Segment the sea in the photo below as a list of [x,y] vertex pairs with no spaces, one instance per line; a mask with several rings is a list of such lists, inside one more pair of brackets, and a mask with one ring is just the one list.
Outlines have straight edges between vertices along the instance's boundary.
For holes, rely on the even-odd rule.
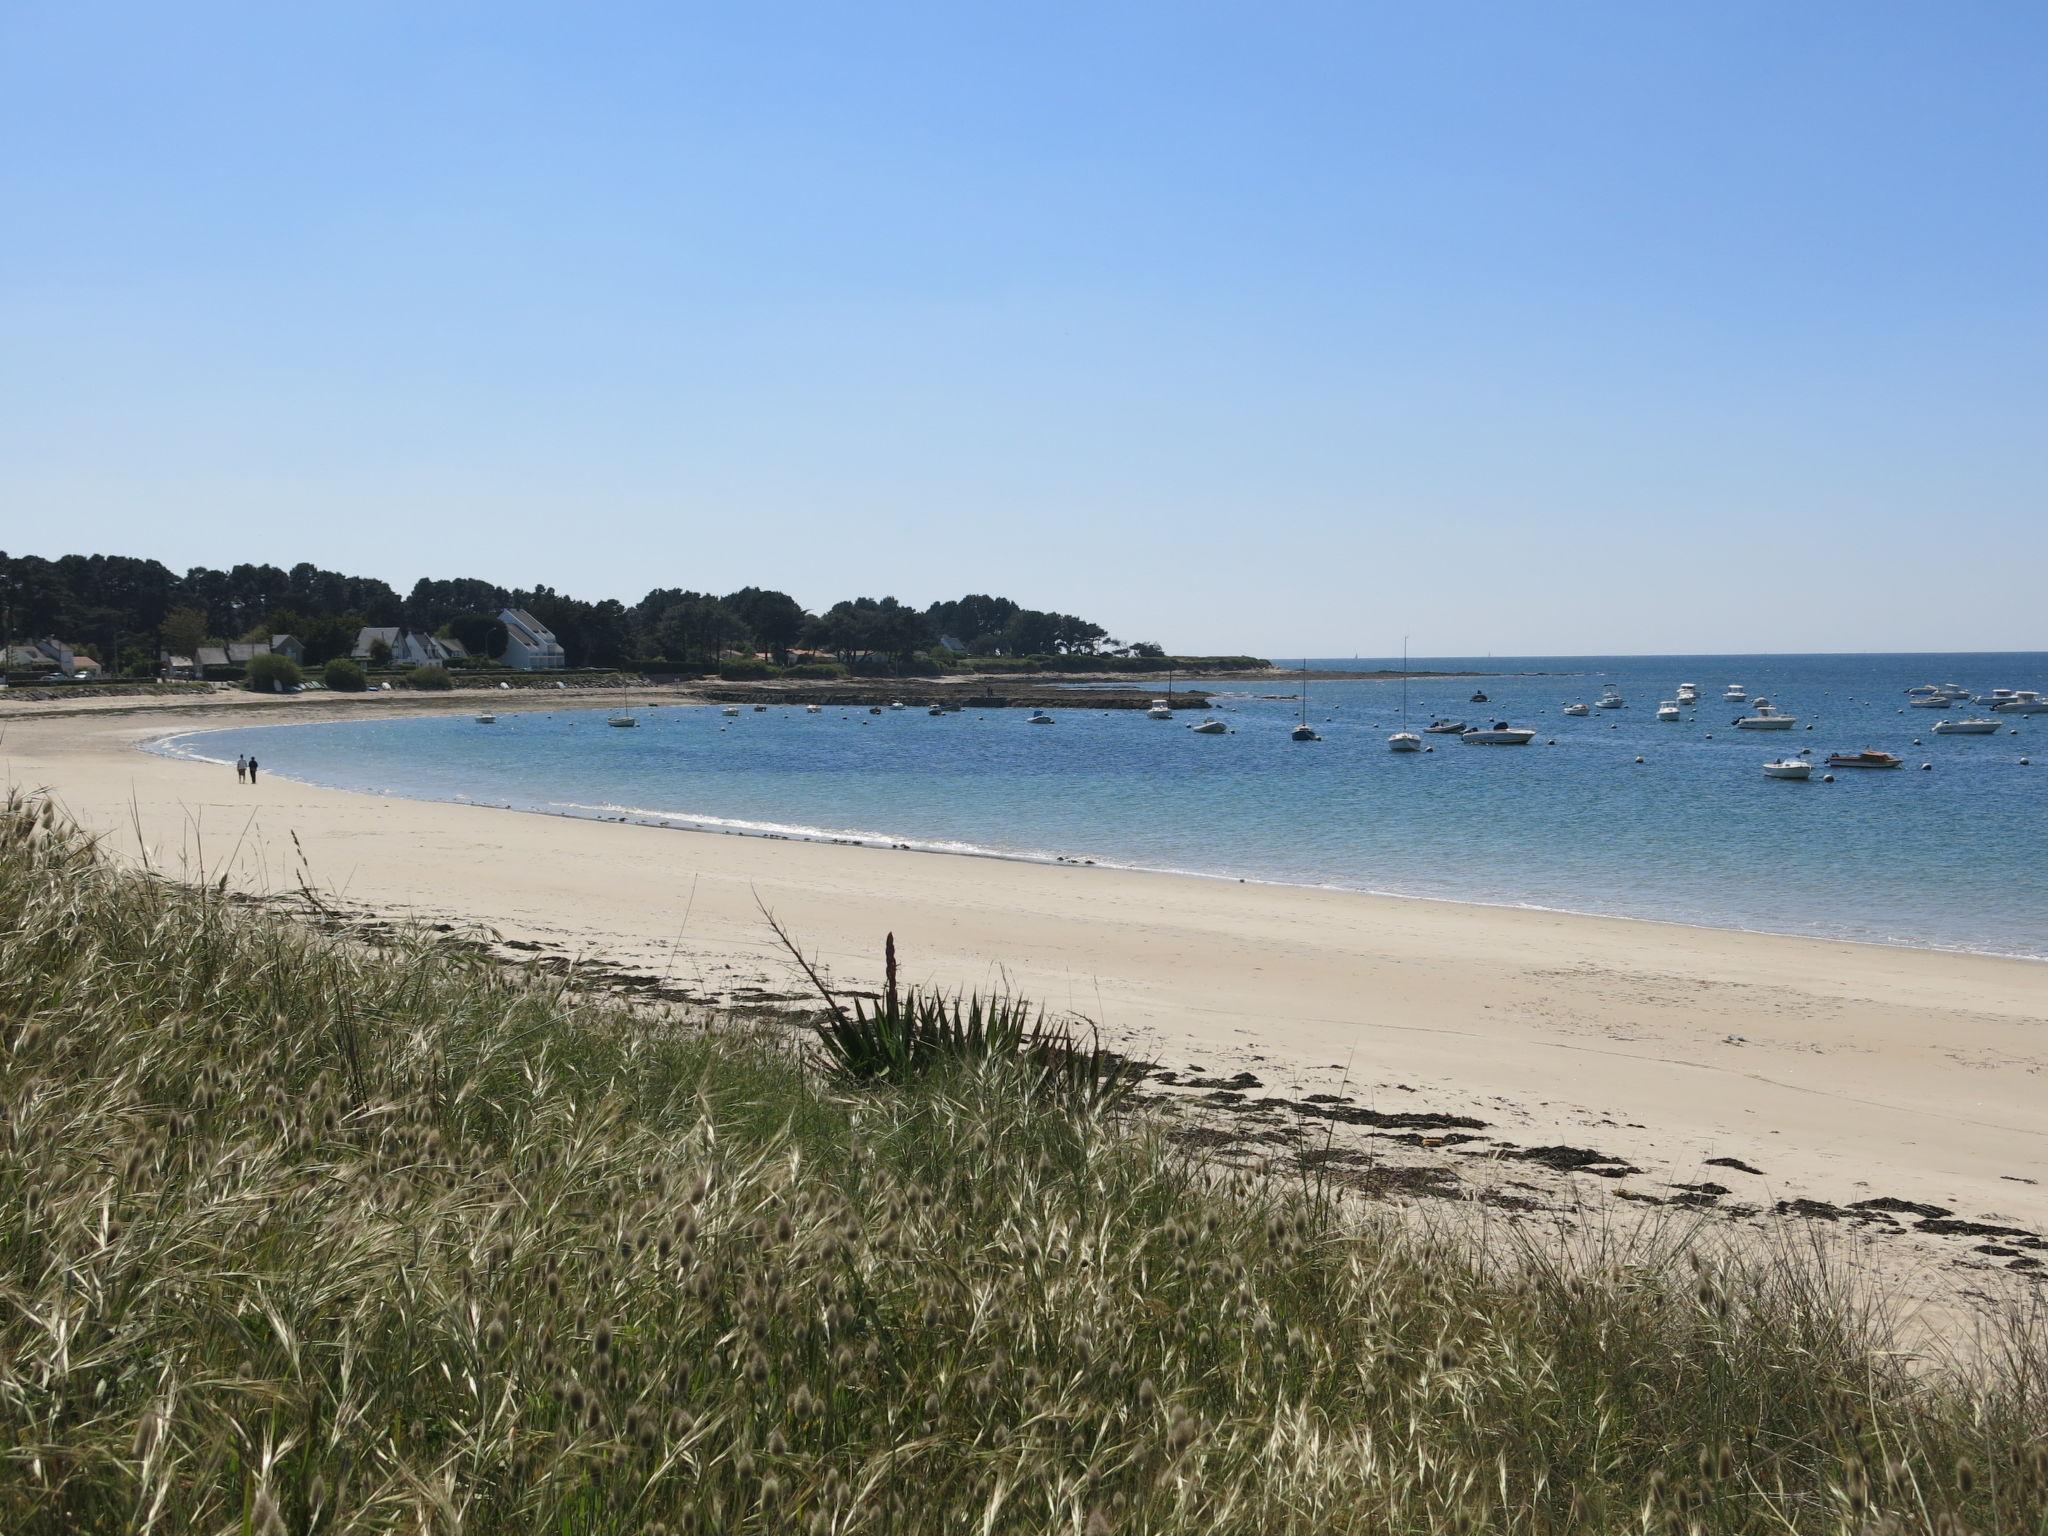
[[[1989,711],[1908,709],[1907,689],[1921,683],[2048,690],[2048,652],[1994,654],[1411,658],[1411,668],[1484,675],[1409,679],[1393,679],[1310,680],[1305,713],[1321,741],[1290,740],[1303,711],[1295,678],[1213,684],[1212,708],[1156,722],[1140,711],[1090,709],[1084,689],[1044,727],[1016,708],[927,715],[928,684],[903,683],[904,710],[778,706],[729,718],[713,707],[642,707],[637,729],[608,728],[605,707],[502,714],[488,727],[465,715],[249,727],[184,734],[153,749],[221,762],[249,752],[272,774],[351,791],[698,829],[1134,869],[2048,959],[2048,716],[1999,715],[1996,736],[1934,735],[1934,723]],[[1438,717],[1534,727],[1529,747],[1485,747],[1425,734],[1426,752],[1393,754],[1386,740],[1404,721],[1419,730]],[[1810,748],[1814,760],[1872,746],[1905,758],[1899,771],[1816,770],[1807,782],[1766,779],[1761,763]],[[1791,732],[1738,731],[1722,691],[1733,681],[1799,719]],[[1679,722],[1659,722],[1655,709],[1689,679],[1702,698]],[[1384,658],[1308,658],[1311,671],[1364,671],[1401,664]],[[1610,683],[1627,705],[1568,718],[1564,704],[1595,701]],[[1188,727],[1212,715],[1229,734],[1199,735]]]

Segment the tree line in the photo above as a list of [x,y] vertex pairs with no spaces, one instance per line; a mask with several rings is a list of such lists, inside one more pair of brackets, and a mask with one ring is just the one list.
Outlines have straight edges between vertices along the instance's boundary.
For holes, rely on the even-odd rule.
[[845,599],[816,614],[785,592],[751,586],[724,594],[658,587],[633,604],[579,599],[546,586],[507,588],[477,578],[420,579],[405,596],[382,580],[327,571],[314,565],[239,564],[225,571],[196,566],[180,574],[154,560],[112,555],[20,556],[0,552],[0,638],[56,636],[114,671],[139,675],[154,670],[161,650],[189,656],[201,644],[295,635],[312,665],[349,654],[362,627],[401,626],[456,638],[476,656],[495,657],[505,645],[500,609],[523,608],[555,632],[573,667],[715,667],[736,656],[766,655],[787,666],[804,650],[856,669],[902,668],[955,645],[968,654],[995,657],[1165,654],[1156,643],[1123,644],[1094,622],[979,593],[917,609],[892,597]]

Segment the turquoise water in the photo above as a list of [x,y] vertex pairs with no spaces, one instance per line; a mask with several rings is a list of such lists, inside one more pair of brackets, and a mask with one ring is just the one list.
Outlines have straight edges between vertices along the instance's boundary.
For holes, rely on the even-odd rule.
[[[602,709],[506,715],[490,728],[460,716],[241,728],[175,737],[161,749],[218,760],[254,752],[269,772],[342,789],[695,826],[1102,864],[2048,958],[2048,716],[2002,716],[1996,737],[1935,737],[1939,712],[1906,710],[1905,689],[1923,682],[2048,690],[2048,655],[1440,659],[1415,665],[1488,669],[1500,676],[1410,683],[1407,715],[1417,729],[1438,714],[1538,727],[1529,748],[1484,748],[1428,736],[1433,753],[1393,755],[1384,739],[1400,722],[1399,682],[1313,682],[1310,715],[1324,741],[1294,744],[1292,683],[1231,686],[1213,710],[1234,732],[1208,738],[1137,712],[1062,708],[1053,727],[1029,727],[1024,711],[896,712],[781,707],[731,718],[701,707],[643,709],[638,730],[608,729]],[[1764,780],[1761,762],[1810,746],[1815,758],[1871,745],[1908,758],[1903,771],[1838,773],[1836,784]],[[1801,718],[1791,733],[1736,732],[1720,691],[1733,679]],[[1703,702],[1680,724],[1653,718],[1682,679],[1699,683]],[[1567,719],[1564,702],[1594,699],[1611,680],[1629,707]]]

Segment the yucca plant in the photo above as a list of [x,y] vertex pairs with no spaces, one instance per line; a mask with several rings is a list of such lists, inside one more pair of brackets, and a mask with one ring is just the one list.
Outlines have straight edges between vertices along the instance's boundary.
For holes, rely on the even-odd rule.
[[1123,1101],[1148,1069],[1104,1047],[1093,1024],[1086,1025],[1086,1039],[1074,1022],[1053,1019],[1044,1008],[1012,994],[943,994],[927,988],[901,986],[893,932],[884,937],[885,991],[871,1006],[863,997],[843,1003],[772,915],[769,923],[826,1005],[813,1024],[825,1068],[845,1080],[906,1082],[935,1070],[960,1067],[1016,1069],[1040,1092],[1084,1110],[1104,1110]]

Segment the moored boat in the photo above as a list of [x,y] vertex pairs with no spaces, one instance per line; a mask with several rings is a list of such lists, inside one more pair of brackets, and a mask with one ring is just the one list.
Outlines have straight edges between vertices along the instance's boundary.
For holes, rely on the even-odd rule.
[[1053,717],[1042,710],[1033,713],[1028,719],[1026,723],[1032,725],[1050,725],[1055,723]]
[[1537,734],[1535,730],[1514,727],[1503,720],[1488,727],[1471,727],[1460,735],[1461,742],[1468,744],[1509,745],[1527,745]]
[[1195,734],[1214,735],[1225,734],[1229,731],[1225,723],[1214,718],[1209,718],[1188,728]]
[[1768,777],[1793,780],[1805,780],[1811,775],[1812,764],[1804,759],[1796,758],[1787,758],[1781,760],[1765,762],[1762,766],[1763,773]]
[[1563,707],[1563,715],[1570,717],[1590,717],[1590,708],[1585,702],[1573,702]]
[[1937,692],[1919,695],[1910,699],[1909,707],[1920,709],[1947,710],[1953,705],[1951,699],[1943,693]]
[[475,717],[476,723],[488,725],[495,724],[497,720],[496,714],[488,713],[482,713]]
[[629,712],[611,715],[606,722],[610,727],[628,728],[637,727],[639,721]]
[[1734,723],[1737,728],[1752,730],[1789,730],[1797,723],[1797,717],[1777,710],[1768,699],[1760,697],[1753,702],[1750,713],[1737,719]]
[[1960,719],[1950,719],[1935,723],[1933,733],[1939,735],[1995,735],[2001,727],[1998,720],[1980,717],[1967,717]]
[[1690,707],[1698,703],[1698,689],[1696,684],[1689,682],[1683,682],[1677,688],[1677,702],[1682,706]]
[[1660,702],[1656,712],[1656,719],[1663,722],[1676,722],[1682,719],[1681,710],[1676,700],[1665,700]]
[[1596,707],[1603,709],[1612,709],[1625,707],[1625,701],[1615,684],[1604,685],[1602,696],[1596,702]]
[[2043,699],[2036,690],[2015,690],[2007,697],[1999,700],[1990,706],[1996,713],[2029,714],[2048,713],[2048,699]]
[[1827,760],[1827,767],[1834,768],[1896,769],[1903,766],[1903,760],[1890,753],[1874,749],[1866,749],[1860,752],[1830,754]]
[[1722,697],[1724,701],[1740,703],[1746,701],[1747,697],[1746,691],[1741,684],[1732,682],[1724,690]]
[[1425,728],[1426,733],[1459,735],[1467,729],[1466,723],[1461,720],[1446,720],[1435,720]]

